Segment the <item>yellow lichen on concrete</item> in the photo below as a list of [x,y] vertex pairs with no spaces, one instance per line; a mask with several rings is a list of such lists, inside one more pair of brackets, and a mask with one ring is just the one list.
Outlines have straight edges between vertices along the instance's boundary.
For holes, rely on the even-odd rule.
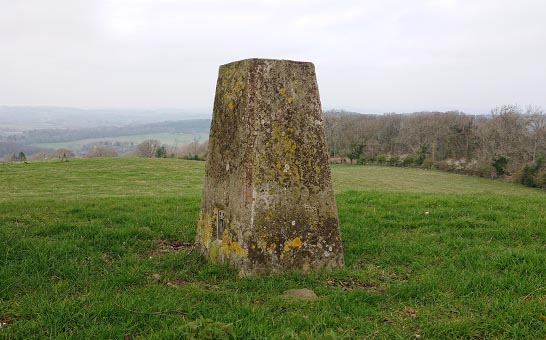
[[228,257],[234,256],[239,257],[244,257],[248,255],[248,250],[244,248],[238,243],[230,240],[227,232],[224,232],[221,240],[215,240],[210,243],[208,250],[208,256],[213,263],[224,263]]
[[294,133],[294,130],[290,128],[285,129],[278,123],[273,121],[271,136],[271,158],[268,162],[273,162],[275,168],[271,168],[270,173],[271,180],[276,178],[279,182],[283,182],[286,177],[292,182],[298,183],[301,177],[296,156],[297,145],[296,141],[289,136]]
[[283,249],[285,253],[286,252],[290,251],[291,248],[301,248],[302,244],[301,238],[300,237],[296,237],[296,238],[285,241]]
[[222,246],[222,244],[220,240],[216,240],[212,242],[211,242],[209,250],[209,259],[214,263],[219,263],[221,260],[219,255],[221,254],[220,250]]
[[248,250],[241,247],[238,242],[231,242],[229,247],[231,251],[232,250],[236,252],[234,253],[239,256],[244,256],[248,254]]
[[221,79],[223,79],[223,83],[221,85],[222,91],[224,94],[224,103],[230,111],[233,111],[240,102],[244,100],[243,95],[247,80],[244,76],[244,72],[240,72],[240,68],[235,65],[225,65],[227,66],[221,69]]
[[209,245],[212,238],[212,218],[208,212],[205,212],[201,211],[200,216],[198,223],[197,230],[197,235],[200,239],[201,244],[208,248]]
[[258,248],[262,250],[265,250],[267,247],[267,242],[265,238],[265,237],[263,238],[259,238],[256,243]]

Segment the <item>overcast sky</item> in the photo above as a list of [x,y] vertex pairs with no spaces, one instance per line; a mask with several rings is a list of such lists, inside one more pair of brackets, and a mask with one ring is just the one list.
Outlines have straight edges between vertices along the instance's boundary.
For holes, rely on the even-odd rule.
[[404,112],[458,109],[470,113],[483,113],[500,104],[539,105],[546,107],[546,0],[500,0],[360,1],[232,0],[228,1],[134,0],[0,0],[0,105],[49,105],[88,108],[177,108],[208,113],[212,109],[218,66],[235,60],[256,57],[309,61],[315,63],[323,109],[335,108],[369,112]]

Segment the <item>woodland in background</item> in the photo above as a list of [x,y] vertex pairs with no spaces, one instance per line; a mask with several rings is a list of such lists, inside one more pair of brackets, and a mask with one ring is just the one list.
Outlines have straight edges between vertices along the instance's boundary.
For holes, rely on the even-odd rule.
[[[367,115],[336,110],[325,111],[325,127],[330,159],[334,163],[369,164],[429,168],[477,176],[508,179],[528,186],[546,188],[546,111],[541,107],[531,106],[524,109],[514,105],[503,105],[492,110],[489,115],[472,115],[457,111],[441,112],[423,112],[408,114]],[[83,150],[83,157],[108,157],[127,156],[150,157],[168,157],[201,160],[206,158],[208,141],[200,143],[196,136],[193,141],[184,145],[171,146],[155,139],[146,140],[138,144],[123,142],[104,141],[90,144]],[[65,154],[68,159],[76,156],[71,150],[42,150],[10,141],[0,143],[0,149],[5,148],[4,161],[21,161],[60,158]],[[209,120],[190,121],[171,122],[153,124],[149,127],[138,127],[139,131],[162,131],[166,128],[176,131],[189,131],[198,127],[208,126]],[[48,138],[52,140],[68,137],[73,131],[69,130],[36,130],[23,133],[18,139]],[[120,134],[136,127],[116,128]],[[86,131],[95,133],[97,129]]]
[[[192,160],[205,160],[208,146],[208,141],[200,143],[197,137],[192,142],[176,146],[165,144],[156,139],[148,139],[138,144],[135,144],[133,150],[121,154],[117,152],[118,145],[114,146],[112,142],[107,141],[94,143],[85,148],[85,152],[80,156],[86,158],[96,158],[117,157],[121,156],[130,157],[157,158],[178,158]],[[15,152],[4,157],[4,161],[11,162],[22,161],[33,160],[62,159],[64,154],[66,159],[77,158],[76,154],[72,150],[66,149],[56,149],[58,150],[41,151],[33,153],[29,158],[22,151],[18,156]]]
[[409,114],[364,115],[340,111],[325,111],[325,127],[331,162],[387,165],[396,166],[414,166],[493,178],[501,177],[513,180],[529,186],[546,188],[546,167],[544,159],[546,152],[546,113],[543,108],[531,106],[524,109],[514,105],[503,105],[492,110],[490,115],[484,116],[471,115],[456,111],[446,112],[424,112]]

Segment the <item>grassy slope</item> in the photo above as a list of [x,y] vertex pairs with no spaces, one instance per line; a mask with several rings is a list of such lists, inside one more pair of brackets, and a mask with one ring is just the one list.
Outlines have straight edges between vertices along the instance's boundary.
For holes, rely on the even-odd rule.
[[[9,325],[0,329],[0,336],[7,338],[132,338],[140,335],[144,338],[169,339],[190,332],[224,330],[228,323],[238,338],[414,338],[415,333],[424,338],[486,338],[543,339],[546,334],[546,193],[506,183],[423,170],[374,167],[338,166],[333,171],[346,260],[346,270],[310,275],[293,274],[241,279],[229,268],[207,264],[195,253],[184,251],[154,252],[159,246],[152,240],[179,239],[192,242],[199,205],[204,163],[166,159],[106,159],[0,165],[0,321]],[[279,295],[285,288],[311,288],[321,297],[315,302],[284,301]]]

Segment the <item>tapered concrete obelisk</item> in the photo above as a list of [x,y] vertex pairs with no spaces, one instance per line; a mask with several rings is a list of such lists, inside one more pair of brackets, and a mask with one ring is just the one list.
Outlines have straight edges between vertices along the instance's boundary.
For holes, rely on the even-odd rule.
[[226,262],[236,266],[241,276],[299,270],[305,272],[343,266],[343,253],[336,207],[328,159],[320,100],[313,63],[282,60],[248,59],[220,66],[217,83],[200,215],[198,223],[196,241],[202,252],[213,262]]

